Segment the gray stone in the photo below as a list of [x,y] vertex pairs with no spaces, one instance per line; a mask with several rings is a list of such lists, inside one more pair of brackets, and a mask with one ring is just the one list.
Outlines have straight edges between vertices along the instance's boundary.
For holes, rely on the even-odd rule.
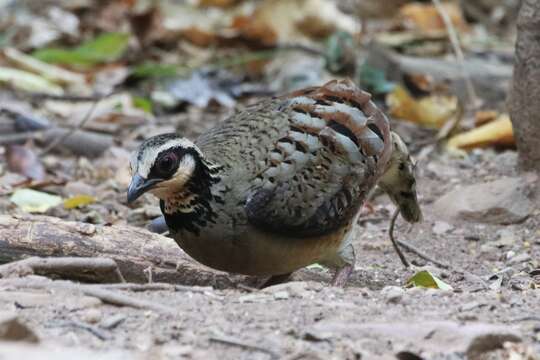
[[432,230],[434,234],[438,235],[442,235],[446,233],[450,232],[455,228],[452,225],[442,221],[436,221],[433,225]]
[[405,293],[405,291],[403,288],[395,286],[386,286],[381,290],[381,294],[388,303],[397,303],[401,302]]
[[515,255],[509,258],[509,259],[507,262],[508,265],[514,265],[529,261],[531,258],[531,256],[527,253],[520,253],[522,254]]
[[91,324],[95,324],[101,321],[102,317],[102,313],[99,309],[93,308],[92,308],[85,310],[81,315],[81,320],[87,323]]
[[274,298],[274,299],[279,300],[284,300],[289,299],[290,295],[289,296],[289,292],[285,291],[278,291],[273,294]]
[[514,178],[506,177],[490,182],[471,185],[457,188],[446,194],[435,202],[434,207],[434,211],[437,217],[445,221],[451,221],[462,220],[476,222],[498,224],[509,224],[522,222],[530,215],[534,208],[532,200],[529,197],[532,190],[531,179]]
[[515,244],[519,238],[515,231],[512,229],[507,227],[497,231],[497,240],[495,240],[492,244],[497,247],[502,247],[511,246]]

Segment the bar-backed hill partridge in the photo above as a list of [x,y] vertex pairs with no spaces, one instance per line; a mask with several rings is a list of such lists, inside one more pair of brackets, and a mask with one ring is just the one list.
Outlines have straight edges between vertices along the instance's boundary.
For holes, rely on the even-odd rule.
[[132,181],[128,190],[128,203],[148,191],[160,199],[160,206],[171,234],[181,248],[198,261],[218,270],[249,275],[272,276],[268,283],[284,278],[294,271],[316,262],[337,269],[333,284],[343,286],[354,267],[355,260],[351,232],[367,194],[378,182],[401,209],[405,219],[414,223],[422,217],[417,203],[413,165],[406,147],[399,137],[390,131],[388,120],[370,99],[370,95],[346,80],[330,82],[320,87],[312,87],[261,102],[235,114],[201,136],[194,142],[174,134],[165,134],[146,139],[131,160]]

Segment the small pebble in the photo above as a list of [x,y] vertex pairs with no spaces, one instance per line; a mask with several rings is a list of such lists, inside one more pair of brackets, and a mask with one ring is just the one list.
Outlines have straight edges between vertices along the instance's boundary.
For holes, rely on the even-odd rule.
[[508,265],[514,265],[522,263],[530,260],[531,258],[531,256],[530,255],[526,253],[521,253],[523,254],[516,255],[510,258],[508,262],[507,261]]
[[267,298],[267,296],[259,294],[248,294],[239,297],[238,300],[241,303],[249,303],[262,302],[266,302]]
[[290,298],[289,293],[286,291],[277,291],[279,292],[275,292],[273,296],[274,296],[274,299],[279,300],[285,300]]
[[442,235],[446,233],[451,232],[454,228],[452,225],[446,222],[440,221],[436,221],[433,226],[432,229],[433,233],[437,235]]
[[82,320],[87,323],[91,324],[95,324],[99,322],[102,318],[102,312],[98,309],[94,308],[90,308],[83,312],[81,319]]
[[403,288],[395,286],[385,286],[381,291],[381,295],[385,298],[386,302],[396,304],[402,301],[405,291]]

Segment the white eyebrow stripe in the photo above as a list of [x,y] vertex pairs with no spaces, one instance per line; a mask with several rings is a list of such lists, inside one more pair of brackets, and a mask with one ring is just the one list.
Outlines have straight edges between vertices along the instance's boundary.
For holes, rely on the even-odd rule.
[[147,178],[156,159],[159,154],[163,151],[172,148],[177,147],[188,148],[192,148],[198,151],[194,144],[190,140],[183,138],[179,138],[177,139],[173,139],[168,141],[156,148],[148,148],[143,150],[142,156],[138,159],[137,164],[137,173],[144,178]]

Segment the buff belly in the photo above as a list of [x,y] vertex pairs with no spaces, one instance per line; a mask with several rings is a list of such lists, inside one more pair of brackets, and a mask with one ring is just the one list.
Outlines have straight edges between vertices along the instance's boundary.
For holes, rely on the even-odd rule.
[[250,228],[235,236],[225,236],[208,232],[200,236],[196,236],[188,232],[182,232],[174,235],[175,240],[184,251],[196,260],[205,265],[218,270],[239,274],[264,276],[290,273],[304,267],[317,262],[339,266],[339,253],[346,244],[346,240],[351,227],[348,225],[332,233],[317,237],[299,238],[287,237],[281,234],[266,233],[254,228]]

